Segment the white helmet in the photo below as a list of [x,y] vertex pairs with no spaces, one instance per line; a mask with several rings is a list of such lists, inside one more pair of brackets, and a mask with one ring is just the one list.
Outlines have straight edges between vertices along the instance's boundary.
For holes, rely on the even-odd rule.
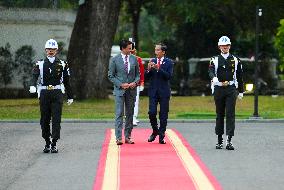
[[54,39],[51,39],[47,40],[45,45],[45,49],[48,48],[54,49],[58,49],[58,45],[56,41]]
[[222,36],[219,40],[218,42],[218,46],[221,45],[231,45],[231,43],[230,39],[226,36]]

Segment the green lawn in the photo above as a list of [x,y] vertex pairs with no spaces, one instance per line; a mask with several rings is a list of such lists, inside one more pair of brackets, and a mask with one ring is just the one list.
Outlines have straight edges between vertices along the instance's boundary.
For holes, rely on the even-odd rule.
[[[170,104],[170,108],[169,119],[210,119],[215,118],[215,108],[214,101],[212,96],[203,97],[197,96],[191,97],[172,97]],[[75,101],[70,107],[64,104],[63,113],[63,118],[70,119],[114,119],[114,101],[112,97],[111,99],[103,100],[92,99],[81,101]],[[0,119],[39,119],[40,115],[39,110],[39,104],[37,99],[0,99]],[[284,96],[273,98],[270,96],[259,96],[259,113],[261,117],[268,119],[275,119],[284,118]],[[242,119],[250,117],[253,113],[254,101],[253,96],[245,96],[243,100],[237,100],[236,118],[242,118]],[[143,119],[148,118],[148,97],[141,97],[140,104],[139,117]]]

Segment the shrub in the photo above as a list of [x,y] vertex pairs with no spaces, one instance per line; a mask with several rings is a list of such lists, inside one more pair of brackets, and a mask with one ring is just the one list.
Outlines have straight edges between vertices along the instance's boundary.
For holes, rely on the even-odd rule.
[[30,81],[32,76],[33,60],[35,53],[35,52],[32,47],[33,46],[24,45],[15,52],[15,63],[18,68],[18,74],[20,74],[22,79],[22,83],[25,89],[28,85],[29,81]]
[[0,47],[0,81],[5,88],[6,88],[7,85],[11,83],[13,75],[14,65],[15,67],[14,62],[12,58],[12,55],[10,51],[10,44],[8,43],[4,46],[6,47]]

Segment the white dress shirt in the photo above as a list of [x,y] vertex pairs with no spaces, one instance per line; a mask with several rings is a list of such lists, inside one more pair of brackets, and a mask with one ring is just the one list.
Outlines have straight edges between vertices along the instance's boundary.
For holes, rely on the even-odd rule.
[[[128,74],[130,70],[130,66],[129,57],[130,55],[127,55],[128,71]],[[126,60],[125,59],[126,55],[122,53],[121,54],[122,58],[124,62],[125,65]]]

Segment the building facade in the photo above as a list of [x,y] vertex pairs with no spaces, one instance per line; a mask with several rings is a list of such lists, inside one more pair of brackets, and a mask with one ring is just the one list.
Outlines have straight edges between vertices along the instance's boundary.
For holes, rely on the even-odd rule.
[[[31,45],[35,52],[34,60],[35,60],[45,57],[44,44],[48,39],[52,38],[60,42],[65,44],[64,50],[68,50],[69,43],[74,24],[76,17],[76,11],[69,10],[55,9],[39,9],[5,8],[0,8],[0,47],[4,47],[8,42],[10,45],[10,49],[13,56],[17,50],[21,47],[25,45]],[[14,88],[21,88],[20,76],[15,75],[15,77],[9,87]]]

